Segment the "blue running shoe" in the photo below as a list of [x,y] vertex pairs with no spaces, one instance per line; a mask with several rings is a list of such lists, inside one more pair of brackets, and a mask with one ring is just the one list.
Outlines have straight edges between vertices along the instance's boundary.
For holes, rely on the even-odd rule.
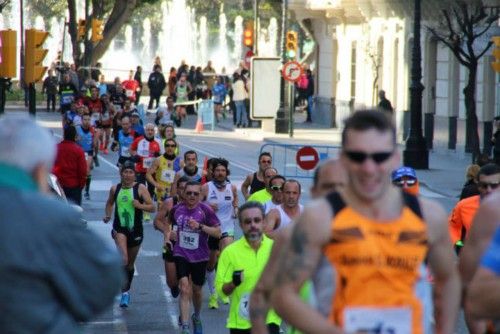
[[125,308],[129,306],[130,300],[130,294],[128,292],[124,292],[123,294],[122,292],[120,303],[120,307]]
[[194,314],[192,316],[193,330],[193,334],[203,334],[202,324],[200,319]]

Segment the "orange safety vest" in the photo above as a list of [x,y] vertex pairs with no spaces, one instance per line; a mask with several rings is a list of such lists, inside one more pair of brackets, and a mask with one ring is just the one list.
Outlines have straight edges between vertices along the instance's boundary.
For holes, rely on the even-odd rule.
[[374,221],[362,215],[346,205],[339,194],[333,193],[326,197],[332,207],[334,214],[331,224],[331,240],[323,249],[324,255],[335,269],[338,282],[329,319],[348,332],[372,332],[423,333],[425,328],[423,304],[414,291],[428,250],[428,235],[427,226],[422,217],[417,197],[402,192],[405,204],[399,218],[389,221]]

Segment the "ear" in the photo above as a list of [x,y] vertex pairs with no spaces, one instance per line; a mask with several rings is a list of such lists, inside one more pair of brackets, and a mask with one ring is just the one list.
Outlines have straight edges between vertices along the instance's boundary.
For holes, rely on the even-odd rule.
[[38,186],[38,188],[41,192],[48,193],[50,192],[49,189],[47,177],[48,177],[48,169],[46,165],[42,163],[40,163],[36,165],[31,174],[33,179]]

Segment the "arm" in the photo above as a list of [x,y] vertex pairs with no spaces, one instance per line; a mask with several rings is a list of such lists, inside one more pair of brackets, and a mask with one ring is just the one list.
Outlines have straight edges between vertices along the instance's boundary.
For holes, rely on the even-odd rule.
[[174,178],[174,180],[171,187],[170,196],[172,196],[172,197],[177,195],[177,182],[180,177],[180,176],[179,172],[177,172]]
[[250,195],[249,192],[249,186],[250,186],[253,179],[253,174],[249,174],[244,181],[241,186],[241,191],[245,199],[246,201]]
[[268,235],[278,228],[280,224],[280,215],[278,209],[274,208],[275,209],[271,209],[265,217],[264,232]]
[[155,212],[155,207],[148,190],[147,191],[147,187],[140,183],[138,193],[139,191],[139,196],[142,198],[144,203],[141,204],[138,200],[134,200],[134,207],[140,210],[146,211],[151,213]]
[[295,225],[289,241],[285,245],[280,253],[277,266],[278,270],[271,291],[271,301],[273,306],[282,319],[302,332],[319,334],[326,333],[330,334],[341,333],[340,329],[329,322],[325,317],[301,300],[299,296],[299,291],[304,282],[310,278],[316,268],[321,255],[321,248],[329,241],[331,234],[330,228],[332,213],[330,206],[325,200],[321,199],[311,204],[304,212]]
[[159,158],[158,158],[154,160],[151,166],[147,171],[146,174],[146,178],[149,183],[153,185],[154,185],[154,187],[160,190],[164,190],[162,186],[157,182],[153,176],[156,172],[159,166]]
[[250,315],[252,334],[267,334],[268,330],[266,322],[266,318],[269,310],[271,307],[270,302],[270,298],[273,286],[274,280],[278,270],[278,262],[279,256],[290,237],[293,228],[293,224],[291,224],[286,228],[281,230],[276,236],[268,262],[263,270],[259,280],[254,288],[250,298],[250,307],[249,311]]
[[233,200],[232,204],[233,208],[233,217],[238,217],[238,210],[239,206],[238,202],[239,202],[238,198],[237,189],[235,185],[232,185],[231,187],[233,195]]
[[165,234],[165,230],[169,227],[170,227],[167,220],[167,216],[169,212],[173,206],[173,202],[171,197],[167,199],[160,205],[160,206],[153,223],[155,228],[161,232]]
[[469,285],[466,301],[467,309],[473,317],[487,319],[498,319],[500,312],[500,279],[494,272],[486,268],[482,267],[477,270],[472,281]]
[[456,323],[460,306],[461,295],[460,290],[461,285],[460,280],[455,263],[455,258],[446,227],[446,215],[444,211],[440,206],[433,202],[421,200],[424,217],[428,225],[429,245],[428,260],[428,264],[434,276],[434,291],[436,291],[434,298],[436,325],[436,333],[453,333],[455,328]]
[[230,260],[228,252],[222,252],[220,256],[218,261],[218,265],[216,275],[216,279],[215,284],[217,292],[222,296],[229,296],[234,290],[235,286],[232,282],[232,278],[233,266]]
[[454,208],[451,213],[449,219],[448,223],[449,228],[449,232],[451,239],[452,244],[454,245],[461,238],[462,228],[463,224],[461,216],[461,208],[460,201]]
[[105,216],[102,220],[106,223],[110,221],[112,214],[114,203],[115,194],[116,186],[112,186],[110,189],[107,201],[106,200],[105,211]]

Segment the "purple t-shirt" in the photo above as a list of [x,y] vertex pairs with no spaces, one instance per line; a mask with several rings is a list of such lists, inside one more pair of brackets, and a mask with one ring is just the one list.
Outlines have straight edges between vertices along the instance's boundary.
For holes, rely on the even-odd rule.
[[184,203],[180,203],[173,208],[171,212],[171,218],[177,225],[177,241],[174,246],[173,252],[174,256],[182,257],[192,263],[204,261],[208,261],[209,257],[208,234],[201,231],[190,229],[188,222],[191,217],[199,223],[209,226],[219,226],[220,223],[215,213],[208,205],[201,203],[196,207],[190,210]]

